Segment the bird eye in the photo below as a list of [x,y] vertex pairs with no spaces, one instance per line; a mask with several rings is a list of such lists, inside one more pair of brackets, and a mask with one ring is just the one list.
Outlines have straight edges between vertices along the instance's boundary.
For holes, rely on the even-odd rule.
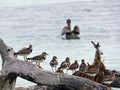
[[8,48],[7,51],[8,52],[12,50],[14,48]]
[[8,53],[11,49],[7,49]]

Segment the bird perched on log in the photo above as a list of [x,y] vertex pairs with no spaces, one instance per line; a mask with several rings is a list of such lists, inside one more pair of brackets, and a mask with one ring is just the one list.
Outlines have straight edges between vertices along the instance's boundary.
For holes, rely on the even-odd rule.
[[84,59],[82,59],[81,62],[81,64],[79,68],[79,71],[84,72],[88,71],[87,70],[87,66]]
[[110,73],[109,75],[105,75],[105,76],[102,83],[105,84],[110,85],[115,79],[115,72]]
[[63,70],[60,66],[56,71],[56,73],[60,73],[64,74]]
[[58,59],[56,56],[53,56],[52,60],[50,61],[50,65],[52,68],[52,70],[53,72],[55,67],[55,71],[58,64],[57,58]]
[[25,61],[27,57],[31,52],[32,54],[33,48],[32,50],[32,45],[29,45],[29,47],[25,47],[14,53],[14,55],[18,56],[19,55],[24,57],[24,59]]
[[95,64],[93,65],[89,65],[89,63],[86,64],[88,64],[87,69],[87,71],[85,73],[90,76],[95,77],[98,72],[99,72],[99,68],[98,67],[97,69]]
[[67,72],[68,67],[69,69],[70,63],[70,58],[68,57],[66,57],[65,61],[62,62],[60,66],[62,69],[66,69],[66,74]]
[[77,61],[76,59],[75,62],[69,66],[71,67],[68,68],[68,70],[72,70],[73,74],[79,66],[78,62]]
[[31,61],[36,63],[36,65],[40,68],[42,68],[40,64],[41,62],[45,61],[46,57],[46,55],[49,55],[45,52],[42,52],[42,54],[29,58],[27,58],[27,60],[31,60]]

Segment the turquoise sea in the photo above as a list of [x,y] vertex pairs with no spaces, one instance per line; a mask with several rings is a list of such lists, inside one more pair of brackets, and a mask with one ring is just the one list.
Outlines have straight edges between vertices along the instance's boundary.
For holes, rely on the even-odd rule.
[[[87,62],[91,63],[93,62],[95,50],[92,44],[91,45],[91,41],[98,42],[102,45],[101,46],[100,48],[103,53],[103,57],[102,57],[106,66],[106,68],[113,70],[120,70],[120,0],[0,0],[0,36],[5,42],[8,46],[12,46],[14,49],[16,51],[31,44],[33,45],[33,50],[32,54],[29,55],[29,57],[37,55],[44,51],[46,51],[49,55],[46,60],[46,61],[42,63],[43,68],[46,70],[51,71],[51,67],[49,66],[49,62],[55,54],[58,57],[59,65],[67,56],[70,57],[72,64],[76,59],[80,64],[83,57]],[[61,34],[62,29],[66,24],[65,20],[69,18],[72,20],[72,27],[73,29],[74,25],[79,25],[81,32],[81,39],[77,40],[63,40],[60,34]],[[20,78],[18,78],[17,80],[16,87],[21,86],[28,87],[26,86],[36,85],[32,83],[27,81]],[[22,57],[17,57],[22,60],[24,58]],[[114,90],[118,90],[120,89],[114,88],[112,89]],[[71,74],[70,70],[68,74]],[[0,61],[0,66],[1,64],[1,59]]]

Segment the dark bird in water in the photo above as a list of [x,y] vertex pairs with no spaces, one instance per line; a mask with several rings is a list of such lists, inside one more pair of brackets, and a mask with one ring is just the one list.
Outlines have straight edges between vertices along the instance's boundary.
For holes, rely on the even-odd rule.
[[33,45],[29,45],[29,47],[25,47],[14,53],[14,55],[18,56],[19,55],[24,57],[24,59],[25,61],[27,57],[31,52],[32,54],[32,49],[33,51],[32,46]]
[[64,27],[62,31],[61,35],[67,34],[69,37],[71,33],[71,19],[68,19],[66,20],[67,26]]
[[78,62],[77,61],[76,59],[75,62],[69,66],[71,67],[68,68],[68,70],[72,70],[73,74],[79,66]]
[[42,54],[29,58],[27,58],[27,60],[31,60],[31,62],[35,62],[37,66],[41,68],[40,62],[41,63],[46,60],[46,55],[49,55],[45,52],[42,52]]
[[52,68],[52,70],[53,72],[55,67],[55,71],[58,64],[57,58],[58,59],[56,56],[53,56],[52,60],[50,61],[50,65]]
[[78,36],[80,33],[80,29],[78,25],[75,25],[73,30],[71,32],[71,19],[68,19],[66,20],[67,26],[65,26],[62,30],[61,35],[63,35],[61,36],[66,35],[66,39],[80,39],[80,37]]

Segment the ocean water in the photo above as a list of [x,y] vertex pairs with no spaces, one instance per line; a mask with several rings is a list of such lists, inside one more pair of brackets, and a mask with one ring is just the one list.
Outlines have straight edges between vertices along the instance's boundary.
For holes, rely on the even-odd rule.
[[[46,60],[46,61],[42,63],[43,68],[46,70],[51,71],[51,67],[49,66],[49,62],[55,54],[58,58],[59,65],[66,57],[70,57],[72,64],[76,59],[80,63],[81,63],[81,59],[85,58],[84,59],[91,64],[92,63],[94,58],[95,50],[92,44],[91,45],[91,41],[94,41],[95,43],[99,42],[101,46],[100,48],[103,53],[103,57],[106,68],[113,70],[120,70],[120,15],[120,1],[118,0],[58,0],[43,0],[1,0],[0,3],[0,37],[4,40],[7,45],[13,47],[15,51],[16,51],[31,44],[33,45],[33,51],[29,56],[29,57],[34,56],[40,54],[44,51],[46,51],[49,55]],[[81,39],[77,40],[63,40],[60,34],[62,29],[66,24],[66,19],[68,19],[69,17],[72,21],[72,27],[73,29],[74,25],[79,25],[81,31],[80,34]],[[32,83],[27,81],[20,78],[18,78],[17,81],[16,86],[28,86],[35,85]],[[23,60],[23,57],[17,57],[22,60]],[[113,90],[118,90],[120,89],[113,88]],[[68,74],[71,74],[70,70]],[[1,64],[1,59],[0,61],[0,66]]]

